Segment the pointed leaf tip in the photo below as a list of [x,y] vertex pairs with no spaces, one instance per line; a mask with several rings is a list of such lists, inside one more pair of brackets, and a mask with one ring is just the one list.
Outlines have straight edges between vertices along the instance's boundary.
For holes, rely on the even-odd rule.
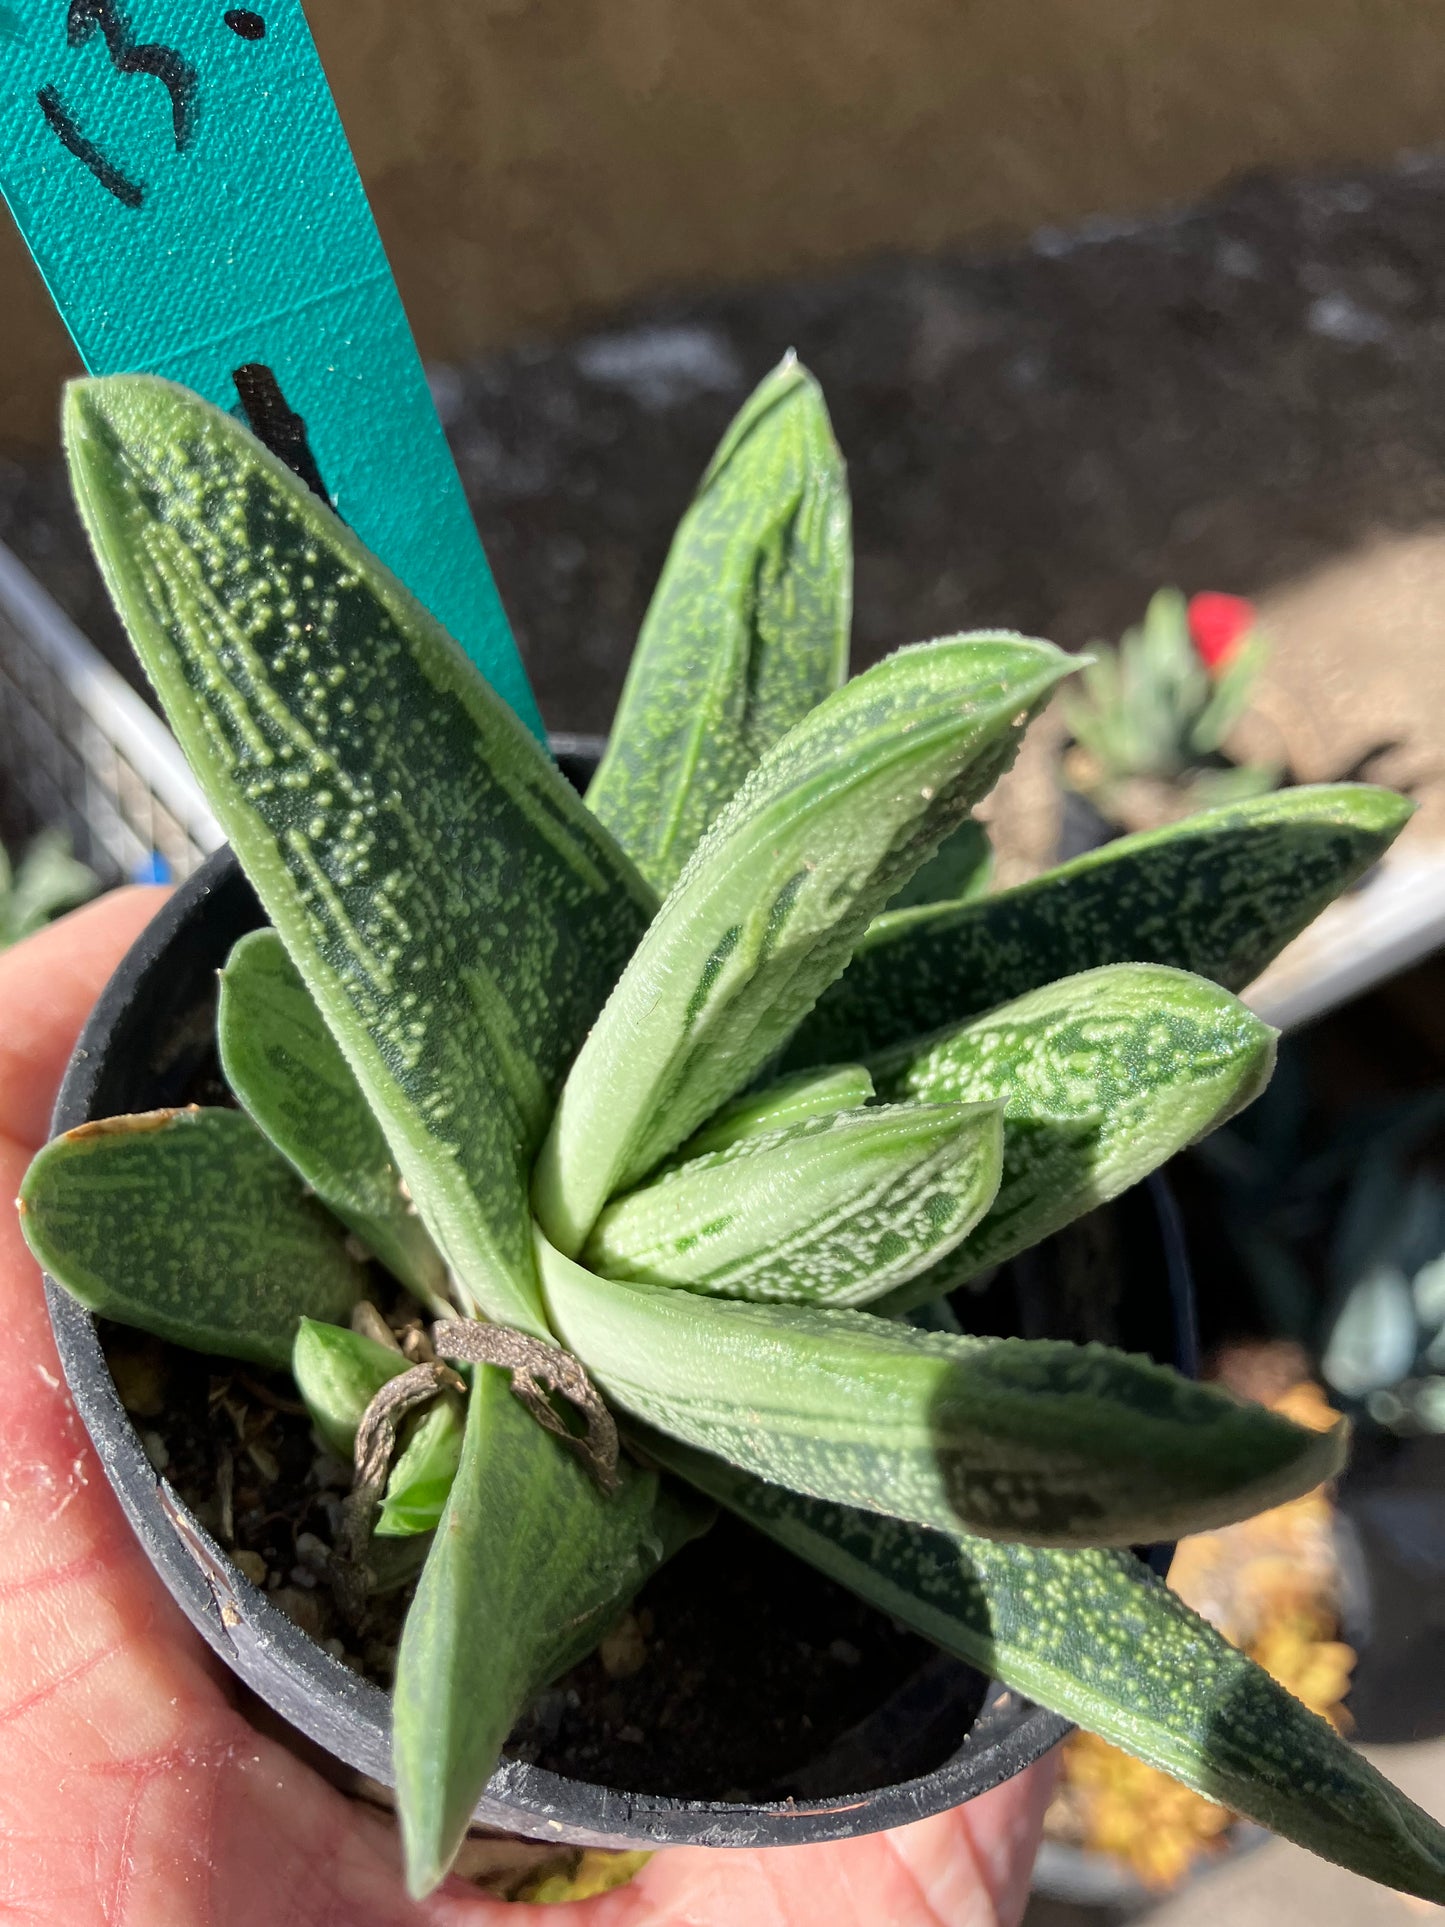
[[936,849],[1012,759],[1026,723],[1073,662],[1050,644],[1009,635],[954,638],[899,651],[828,697],[769,751],[715,822],[650,927],[572,1066],[535,1169],[533,1195],[537,1217],[558,1249],[579,1250],[608,1197],[634,1184],[758,1072],[848,960],[868,923]]
[[444,1879],[515,1719],[544,1684],[589,1651],[647,1577],[696,1528],[680,1524],[655,1475],[623,1460],[619,1492],[606,1498],[572,1454],[526,1412],[510,1390],[509,1375],[493,1366],[478,1366],[469,1397],[461,1464],[404,1627],[397,1660],[393,1708],[393,1757],[409,1891],[420,1899]]
[[112,595],[204,792],[358,1082],[467,1308],[545,1335],[532,1263],[526,1189],[530,1166],[564,1071],[652,913],[654,895],[520,724],[431,617],[313,494],[236,421],[181,389],[150,377],[125,376],[84,384],[67,399],[67,446],[82,513]]
[[704,832],[766,749],[841,682],[846,672],[852,577],[851,536],[845,473],[817,383],[791,358],[763,380],[730,425],[677,532],[638,638],[606,753],[588,791],[588,803],[659,889],[669,888]]
[[552,1324],[616,1403],[633,1416],[767,1480],[811,1496],[931,1525],[1042,1545],[1114,1545],[1162,1540],[1236,1520],[1309,1490],[1338,1470],[1345,1434],[1317,1434],[1141,1359],[1096,1345],[962,1337],[912,1329],[865,1312],[707,1298],[689,1290],[602,1280],[538,1239],[539,1266]]
[[911,1102],[1000,1102],[1005,1106],[1003,1168],[997,1197],[983,1222],[942,1261],[881,1301],[880,1308],[893,1316],[945,1294],[985,1269],[1002,1262],[1122,1191],[1255,1099],[1271,1074],[1277,1040],[1275,1031],[1219,986],[1168,967],[1120,964],[1061,979],[961,1026],[883,1054],[870,1064],[881,1097]]
[[1238,993],[1337,895],[1367,871],[1391,844],[1416,806],[1394,792],[1366,785],[1344,784],[1301,787],[1205,811],[1162,829],[1122,838],[1024,884],[976,901],[892,914],[873,927],[845,975],[825,992],[787,1049],[788,1067],[828,1063],[929,1035],[1070,974],[1114,963],[1152,963],[1186,969]]
[[1370,1879],[1435,1902],[1445,1901],[1445,1829],[1395,1788],[1349,1744],[1123,1551],[1046,1551],[962,1534],[945,1535],[788,1493],[649,1430],[648,1452],[790,1550],[947,1651],[1248,1819]]
[[366,1269],[348,1250],[340,1225],[307,1195],[301,1181],[245,1115],[234,1110],[192,1108],[101,1120],[54,1139],[32,1161],[21,1188],[22,1229],[39,1263],[90,1310],[196,1350],[286,1368],[300,1318],[343,1322],[365,1289]]
[[862,1305],[905,1282],[956,1246],[980,1219],[997,1191],[1003,1144],[1002,1116],[999,1107],[902,1105],[812,1116],[692,1159],[606,1207],[588,1243],[586,1263],[603,1276],[680,1286],[718,1296],[801,1304]]

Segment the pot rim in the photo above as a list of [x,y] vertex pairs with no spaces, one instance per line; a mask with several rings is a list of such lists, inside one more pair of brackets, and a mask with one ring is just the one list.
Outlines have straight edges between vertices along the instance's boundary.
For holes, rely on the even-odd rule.
[[[192,1624],[229,1668],[280,1717],[348,1768],[390,1788],[390,1697],[307,1636],[243,1575],[149,1460],[112,1380],[93,1316],[47,1275],[45,1281],[49,1313],[67,1383],[105,1473],[152,1564]],[[627,1791],[503,1759],[473,1813],[473,1826],[583,1846],[645,1848],[681,1845],[751,1847],[819,1842],[886,1830],[951,1809],[1011,1778],[1048,1752],[1072,1729],[1071,1723],[990,1680],[985,1702],[955,1755],[925,1775],[854,1794],[761,1802],[682,1799]],[[165,959],[190,925],[243,910],[255,898],[228,846],[221,848],[173,895],[128,950],[84,1026],[57,1098],[51,1130],[56,1136],[98,1116],[107,1059],[166,980]],[[1192,1294],[1167,1187],[1155,1185],[1154,1201],[1170,1276],[1179,1363],[1188,1370],[1193,1327]]]

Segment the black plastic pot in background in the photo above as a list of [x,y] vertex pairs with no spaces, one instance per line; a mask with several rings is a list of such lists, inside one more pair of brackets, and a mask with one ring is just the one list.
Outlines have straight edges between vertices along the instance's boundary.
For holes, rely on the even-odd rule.
[[1055,849],[1055,862],[1061,864],[1105,846],[1125,833],[1120,826],[1104,816],[1087,796],[1067,785],[1060,764],[1055,771],[1055,784],[1060,804],[1059,824]]
[[[517,1761],[503,1761],[476,1810],[478,1826],[579,1845],[653,1847],[677,1844],[752,1846],[830,1840],[890,1828],[954,1807],[1016,1774],[1063,1738],[1069,1724],[939,1653],[900,1688],[892,1688],[865,1718],[790,1777],[782,1797],[679,1799],[646,1790],[646,1750],[631,1788],[592,1784]],[[51,1318],[68,1383],[109,1480],[156,1569],[192,1623],[230,1668],[284,1722],[352,1771],[384,1784],[391,1781],[388,1696],[305,1635],[248,1580],[150,1462],[114,1385],[95,1320],[47,1279]],[[215,975],[238,938],[265,920],[250,886],[225,850],[177,892],[129,952],[87,1023],[61,1090],[53,1125],[58,1133],[96,1118],[180,1103],[214,1053]],[[1124,1343],[1193,1369],[1193,1292],[1167,1192],[1156,1183],[1120,1202],[1121,1243],[1141,1288],[1126,1295],[1146,1316],[1121,1334]],[[760,1593],[755,1623],[761,1638],[771,1601]],[[559,757],[567,767],[573,745],[558,743]]]

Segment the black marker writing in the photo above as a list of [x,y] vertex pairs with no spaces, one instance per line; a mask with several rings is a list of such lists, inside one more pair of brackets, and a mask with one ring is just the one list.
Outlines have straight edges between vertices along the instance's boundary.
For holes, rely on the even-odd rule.
[[102,186],[125,206],[134,209],[142,205],[145,190],[106,159],[99,149],[82,134],[53,87],[48,85],[40,90],[37,99],[45,119],[65,147],[89,169]]
[[289,407],[273,370],[266,364],[252,363],[234,369],[232,379],[253,433],[327,505],[330,500],[308,439],[304,419]]
[[224,16],[224,24],[233,32],[243,39],[254,41],[264,38],[266,30],[265,20],[255,12],[243,9],[228,10]]
[[192,129],[197,72],[176,50],[157,43],[136,44],[117,0],[70,0],[67,18],[67,42],[73,49],[84,45],[98,28],[102,34],[117,73],[154,76],[166,87],[171,99],[175,151],[183,151]]

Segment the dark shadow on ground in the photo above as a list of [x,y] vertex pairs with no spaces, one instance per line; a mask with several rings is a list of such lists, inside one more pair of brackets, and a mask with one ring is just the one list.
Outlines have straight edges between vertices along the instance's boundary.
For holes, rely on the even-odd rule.
[[[901,642],[978,624],[1014,626],[1075,645],[1123,626],[1159,582],[1259,591],[1376,530],[1409,528],[1445,517],[1445,158],[1344,177],[1251,178],[1174,219],[1036,240],[1009,252],[930,262],[886,261],[852,274],[664,303],[570,344],[524,348],[436,376],[438,399],[491,557],[553,727],[604,729],[666,541],[726,420],[753,381],[792,344],[823,379],[851,468],[858,542],[856,656],[862,662]],[[0,530],[102,644],[117,645],[56,473],[0,465]]]

